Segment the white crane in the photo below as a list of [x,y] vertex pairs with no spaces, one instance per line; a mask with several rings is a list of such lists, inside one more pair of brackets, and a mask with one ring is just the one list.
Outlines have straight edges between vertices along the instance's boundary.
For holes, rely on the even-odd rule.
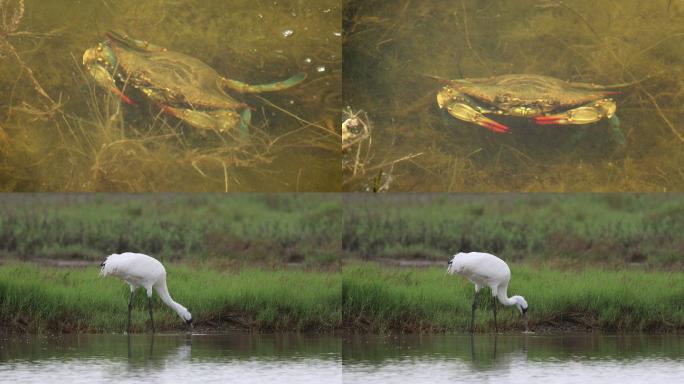
[[[515,305],[520,312],[524,322],[526,333],[528,330],[527,315],[528,305],[525,299],[521,296],[513,296],[509,298],[507,295],[507,290],[511,275],[510,269],[504,261],[497,257],[491,254],[478,252],[470,252],[468,253],[457,253],[448,264],[447,274],[452,274],[456,273],[465,277],[475,285],[475,295],[472,306],[471,323],[471,334],[474,329],[474,324],[476,305],[481,288],[486,287],[491,288],[492,296],[497,298],[504,305],[508,306]],[[498,332],[496,320],[496,301],[494,301],[493,309],[495,329]]]
[[152,289],[154,288],[162,301],[177,313],[188,325],[192,326],[192,315],[186,308],[172,299],[169,293],[166,283],[166,271],[162,264],[157,260],[147,255],[138,253],[123,253],[109,255],[101,265],[100,276],[105,276],[112,275],[121,278],[130,285],[131,291],[128,307],[128,328],[129,334],[131,329],[131,313],[133,304],[134,294],[137,289],[141,287],[145,288],[148,296],[148,308],[153,334],[155,331],[152,309]]

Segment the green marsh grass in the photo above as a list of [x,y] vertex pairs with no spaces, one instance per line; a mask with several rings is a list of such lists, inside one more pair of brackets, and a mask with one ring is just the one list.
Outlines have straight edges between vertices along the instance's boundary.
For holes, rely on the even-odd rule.
[[[167,283],[172,297],[191,311],[196,329],[213,331],[235,329],[262,331],[306,331],[329,332],[341,327],[340,274],[335,272],[317,272],[297,270],[271,270],[252,268],[243,268],[239,270],[217,270],[208,265],[193,267],[182,265],[167,264]],[[127,304],[130,290],[127,284],[116,278],[100,278],[97,265],[87,268],[55,268],[20,262],[9,262],[0,266],[0,321],[6,330],[32,333],[53,332],[59,333],[82,332],[125,332],[127,320]],[[185,325],[177,314],[164,305],[154,293],[154,325],[161,331],[185,329]],[[132,319],[134,332],[149,331],[146,294],[140,289],[137,293]]]
[[[530,328],[537,331],[556,330],[594,330],[624,332],[649,331],[665,332],[684,329],[684,276],[678,273],[633,271],[614,271],[596,268],[587,268],[575,271],[560,271],[543,266],[527,264],[511,264],[512,277],[507,295],[522,295],[528,300]],[[459,275],[445,276],[446,267],[416,268],[402,268],[376,264],[355,262],[343,267],[342,288],[343,316],[346,328],[353,331],[382,332],[452,332],[467,331],[469,327],[474,285]],[[487,288],[483,293],[476,316],[476,330],[482,332],[493,331],[491,299]],[[524,329],[517,309],[498,304],[498,328],[510,331]]]
[[562,267],[590,264],[616,268],[628,267],[684,270],[684,262],[682,258],[684,223],[680,218],[684,212],[684,195],[674,194],[527,194],[459,194],[453,195],[397,195],[381,199],[375,196],[351,195],[344,197],[343,249],[348,257],[370,260],[387,259],[420,259],[445,261],[459,251],[484,251],[496,254],[507,261],[550,262]]
[[149,254],[161,260],[203,261],[209,259],[231,263],[257,263],[270,265],[296,263],[311,267],[337,268],[340,250],[341,214],[341,200],[321,195],[235,195],[228,198],[224,195],[179,195],[169,194],[147,195],[30,195],[6,194],[0,198],[0,256],[23,259],[48,258],[91,260],[103,260],[106,255],[129,251]]

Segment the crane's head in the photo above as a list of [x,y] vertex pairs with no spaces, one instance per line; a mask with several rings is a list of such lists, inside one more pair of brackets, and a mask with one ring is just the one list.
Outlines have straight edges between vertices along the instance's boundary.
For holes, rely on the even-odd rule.
[[523,317],[525,317],[528,309],[528,304],[526,300],[521,296],[516,295],[516,296],[511,297],[511,300],[515,301],[515,304],[518,309]]
[[449,260],[451,261],[448,261],[448,265],[447,269],[446,274],[453,274],[452,268],[453,262],[453,260]]
[[446,273],[450,275],[458,272],[456,263],[456,259],[460,253],[455,255],[454,255],[452,259],[449,262],[448,260],[448,265]]
[[528,304],[525,299],[521,296],[516,295],[516,296],[511,297],[511,300],[515,301],[516,306],[520,312],[524,322],[526,332],[529,330],[528,325],[527,312],[529,307]]

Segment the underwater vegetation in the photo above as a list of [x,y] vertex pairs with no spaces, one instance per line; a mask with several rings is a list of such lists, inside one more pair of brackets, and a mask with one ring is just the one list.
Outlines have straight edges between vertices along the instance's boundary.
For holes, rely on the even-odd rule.
[[[26,0],[3,0],[0,4],[0,167],[0,189],[10,191],[332,191],[340,189],[338,112],[340,101],[341,64],[340,7],[335,1],[306,2],[294,0],[274,2],[246,1],[194,1],[154,0],[141,3],[132,0],[83,2],[71,0],[45,2]],[[290,89],[269,95],[234,95],[239,102],[251,106],[250,140],[238,141],[230,134],[196,129],[178,119],[160,114],[154,103],[139,100],[132,106],[99,87],[86,74],[81,59],[85,50],[103,41],[107,30],[116,30],[198,59],[228,78],[251,84],[262,84],[303,72],[308,75],[307,80]]]
[[[356,110],[365,110],[373,124],[373,158],[377,164],[417,153],[422,155],[394,164],[392,191],[671,191],[684,189],[684,172],[681,165],[684,160],[684,48],[684,3],[677,1],[602,1],[599,6],[590,0],[522,0],[513,2],[500,0],[419,1],[345,0],[343,8],[343,92],[345,104]],[[566,81],[607,85],[631,83],[610,97],[615,101],[621,130],[625,137],[624,146],[613,137],[611,124],[605,120],[585,125],[539,125],[519,117],[496,117],[497,121],[511,128],[511,133],[497,133],[454,118],[438,107],[436,97],[443,83],[435,79],[485,78],[508,74],[529,74],[549,76]],[[361,177],[348,170],[344,173],[344,190],[366,190],[382,170],[375,170]]]

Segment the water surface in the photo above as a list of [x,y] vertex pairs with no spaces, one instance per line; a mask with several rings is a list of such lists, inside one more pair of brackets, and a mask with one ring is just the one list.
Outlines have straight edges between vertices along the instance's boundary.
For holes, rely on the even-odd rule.
[[684,338],[676,335],[645,335],[613,336],[580,334],[573,335],[437,335],[386,337],[372,336],[351,336],[343,341],[343,379],[345,383],[485,383],[522,383],[541,382],[549,384],[560,383],[672,383],[680,381],[684,374]]
[[0,339],[0,383],[147,383],[170,382],[195,383],[219,383],[228,382],[251,383],[277,382],[282,383],[321,383],[320,378],[326,378],[326,382],[341,382],[341,347],[339,339],[331,336],[321,336],[292,334],[258,335],[236,333],[230,334],[186,335],[163,334],[157,335],[93,335],[65,336],[56,338],[32,337]]

